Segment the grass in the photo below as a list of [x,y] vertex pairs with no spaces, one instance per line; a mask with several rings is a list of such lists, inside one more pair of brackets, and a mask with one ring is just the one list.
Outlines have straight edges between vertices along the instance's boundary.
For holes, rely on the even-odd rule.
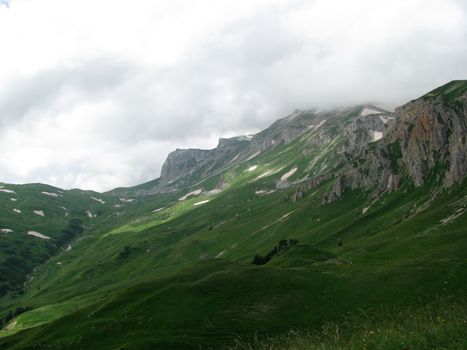
[[253,341],[247,341],[237,340],[237,345],[228,348],[232,350],[252,349],[263,350],[323,350],[382,349],[389,350],[412,349],[467,349],[467,302],[460,300],[453,301],[441,299],[426,305],[415,306],[401,310],[382,310],[369,314],[364,312],[354,315],[345,316],[345,321],[324,323],[319,329],[291,331],[286,335]]
[[[297,348],[312,346],[324,335],[330,338],[327,346],[379,347],[378,342],[390,348],[408,326],[396,330],[406,313],[418,328],[413,330],[422,339],[429,329],[422,324],[428,308],[453,308],[453,315],[465,309],[467,270],[466,244],[467,230],[467,183],[460,184],[433,197],[434,182],[418,189],[404,178],[400,190],[373,197],[371,191],[346,190],[341,198],[329,205],[323,205],[322,198],[332,185],[333,170],[338,166],[338,149],[346,140],[336,137],[341,127],[339,120],[330,118],[322,128],[305,134],[288,144],[281,144],[247,162],[223,170],[220,164],[205,181],[198,182],[198,173],[188,181],[197,182],[191,187],[165,194],[151,194],[150,190],[157,181],[100,195],[79,191],[66,192],[68,204],[76,203],[76,215],[81,215],[86,230],[71,242],[72,250],[54,252],[46,255],[25,285],[23,294],[12,294],[0,299],[0,315],[19,306],[34,308],[17,317],[0,334],[0,347],[15,349],[31,348],[66,349],[96,348],[103,349],[149,349],[218,348],[233,345],[240,336],[246,346]],[[38,196],[48,214],[43,224],[58,232],[68,224],[55,201]],[[262,266],[250,264],[255,255],[265,255],[282,239],[297,239],[299,243]],[[291,200],[304,178],[310,174],[329,175],[329,180],[304,193],[301,200]],[[183,195],[199,188],[210,190],[221,177],[231,185],[223,192],[210,196],[204,194],[182,201],[177,200]],[[299,170],[288,180],[297,184],[281,189],[275,189],[280,176],[295,167]],[[25,211],[33,208],[38,189],[25,187],[30,193],[24,202]],[[391,151],[391,161],[395,167],[401,152],[395,145]],[[399,335],[382,339],[385,328]],[[314,142],[322,131],[329,142]],[[86,210],[102,214],[92,219],[86,217]],[[106,200],[105,206],[91,199],[90,195]],[[459,334],[452,328],[452,342],[459,341]],[[18,236],[19,242],[43,243]],[[432,302],[438,298],[445,301],[445,306],[437,306]],[[300,330],[295,337],[284,335],[292,329]],[[206,199],[211,200],[199,207],[192,204]],[[350,122],[358,110],[344,116]],[[17,222],[28,228],[36,222]],[[331,335],[338,330],[340,344]],[[257,190],[271,192],[266,195],[256,195]],[[255,333],[261,341],[250,343]],[[258,180],[258,176],[268,171],[269,175]],[[256,170],[245,171],[256,164]],[[122,196],[133,201],[121,201]],[[39,263],[30,259],[31,266]]]

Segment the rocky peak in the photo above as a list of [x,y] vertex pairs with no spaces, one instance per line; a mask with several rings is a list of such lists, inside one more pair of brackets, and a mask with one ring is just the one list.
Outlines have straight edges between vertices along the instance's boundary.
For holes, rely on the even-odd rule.
[[396,123],[389,133],[387,139],[387,143],[399,142],[404,163],[412,180],[418,186],[422,186],[432,169],[437,165],[443,172],[443,184],[448,187],[462,179],[467,173],[466,145],[467,123],[467,81],[453,81],[431,92],[396,109]]
[[322,121],[314,110],[301,111],[297,109],[295,112],[284,118],[278,120],[266,129],[256,134],[252,139],[249,148],[249,153],[261,152],[267,149],[273,148],[281,144],[288,144],[309,130],[311,126],[317,125]]
[[221,138],[216,148],[210,150],[194,149],[177,149],[169,154],[161,169],[161,176],[160,187],[170,187],[181,188],[200,180],[205,177],[214,173],[229,164],[234,162],[239,156],[248,146],[251,138],[247,136],[240,136],[229,138]]
[[332,190],[325,196],[324,201],[328,203],[339,197],[346,188],[376,189],[378,193],[397,189],[403,176],[407,176],[416,186],[422,186],[431,175],[445,187],[449,187],[463,179],[467,174],[467,149],[466,145],[467,123],[467,81],[453,81],[431,92],[396,109],[394,121],[389,125],[386,135],[376,147],[364,147],[358,152],[352,154],[345,167],[339,172]]

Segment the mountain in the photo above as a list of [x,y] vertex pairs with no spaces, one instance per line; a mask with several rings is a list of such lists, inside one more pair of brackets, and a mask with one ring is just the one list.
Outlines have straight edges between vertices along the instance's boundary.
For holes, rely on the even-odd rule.
[[[51,247],[46,255],[22,253],[23,272],[13,279],[3,277],[6,293],[0,300],[0,313],[6,322],[0,334],[1,349],[115,349],[274,348],[313,348],[316,339],[327,343],[326,348],[464,348],[465,342],[467,263],[467,214],[466,151],[467,81],[453,81],[390,112],[371,104],[338,109],[296,111],[255,135],[221,139],[214,150],[176,150],[167,157],[160,178],[132,188],[120,188],[102,194],[29,185],[18,187],[2,183],[2,189],[16,192],[18,205],[21,197],[24,215],[20,220],[11,214],[10,192],[0,193],[2,213],[0,224],[15,231],[2,234],[2,257],[19,259],[11,241],[41,252]],[[79,220],[80,231],[67,236],[64,232],[71,218]],[[51,237],[48,241],[26,233],[30,229]],[[290,329],[299,337],[288,346]],[[393,315],[407,315],[410,322],[393,319]],[[360,334],[368,343],[359,343],[352,334]],[[34,215],[34,210],[44,210],[44,216]]]

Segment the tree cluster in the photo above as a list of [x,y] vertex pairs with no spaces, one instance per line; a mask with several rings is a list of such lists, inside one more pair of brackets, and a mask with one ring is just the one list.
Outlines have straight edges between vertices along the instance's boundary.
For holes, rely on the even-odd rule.
[[14,310],[10,310],[6,316],[2,319],[0,319],[0,328],[1,328],[8,323],[17,316],[27,311],[32,310],[32,307],[27,306],[25,307],[18,307]]
[[288,240],[280,240],[278,244],[279,245],[274,246],[274,248],[264,256],[259,255],[255,255],[253,259],[252,263],[256,265],[263,265],[267,263],[271,260],[273,256],[284,253],[286,251],[292,246],[293,246],[299,243],[299,241],[294,239],[290,239]]
[[131,247],[127,245],[125,245],[123,249],[119,252],[118,259],[123,259],[127,258],[130,254],[131,250]]
[[71,241],[78,235],[82,233],[84,231],[84,227],[82,225],[82,221],[78,219],[71,219],[68,224],[68,227],[62,230],[60,235],[56,240],[58,246],[63,247],[65,246]]

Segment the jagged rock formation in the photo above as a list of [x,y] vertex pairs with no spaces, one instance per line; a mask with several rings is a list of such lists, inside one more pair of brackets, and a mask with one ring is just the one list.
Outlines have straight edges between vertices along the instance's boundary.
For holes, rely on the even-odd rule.
[[287,144],[294,140],[301,135],[308,131],[312,128],[317,126],[324,120],[322,115],[313,110],[305,111],[300,111],[298,110],[286,117],[278,120],[271,125],[271,126],[255,135],[252,140],[249,149],[249,153],[253,154],[276,147],[281,144]]
[[[264,152],[273,150],[280,145],[287,145],[304,135],[306,142],[306,146],[303,150],[304,155],[312,154],[318,147],[330,144],[338,138],[346,140],[336,152],[342,153],[346,159],[350,153],[360,152],[368,143],[378,140],[385,133],[393,117],[392,113],[371,105],[362,105],[360,106],[324,111],[309,110],[305,111],[296,111],[292,114],[275,122],[268,128],[251,137],[242,136],[226,139],[220,139],[218,146],[211,150],[190,149],[184,150],[178,149],[170,154],[162,168],[160,180],[157,186],[157,191],[163,192],[172,189],[179,189],[190,185],[226,168],[249,160]],[[221,176],[218,187],[224,187],[228,183],[225,176]],[[291,184],[287,183],[280,188],[288,188]]]
[[361,188],[366,190],[375,189],[375,195],[385,191],[391,191],[398,188],[404,175],[417,186],[422,186],[432,176],[433,180],[439,182],[445,187],[449,187],[463,179],[467,173],[467,149],[466,142],[467,120],[467,81],[453,81],[431,92],[396,109],[394,122],[388,130],[387,134],[377,146],[372,148],[367,147],[347,158],[347,164],[339,173],[332,189],[323,199],[324,203],[329,203],[340,197],[346,188],[354,189]]
[[240,136],[227,139],[220,139],[217,147],[211,150],[191,149],[178,149],[170,153],[161,170],[161,180],[159,186],[164,187],[172,185],[178,188],[182,188],[213,173],[218,170],[234,162],[250,143],[250,138],[245,136]]
[[301,156],[308,159],[308,166],[302,170],[300,179],[282,181],[278,187],[282,190],[292,187],[296,189],[293,200],[298,200],[309,190],[326,181],[335,180],[331,189],[323,198],[324,203],[329,203],[340,197],[345,190],[359,188],[370,191],[376,196],[384,192],[398,189],[403,181],[412,181],[415,186],[422,186],[429,178],[440,182],[445,187],[452,186],[467,175],[466,147],[467,81],[454,81],[400,107],[393,113],[372,105],[362,105],[325,111],[312,110],[296,111],[290,115],[275,122],[269,127],[253,136],[242,136],[219,140],[218,146],[210,150],[190,149],[184,150],[178,149],[170,154],[162,168],[161,177],[151,185],[139,190],[138,194],[175,191],[192,186],[218,173],[217,188],[225,188],[235,176],[235,169],[257,157],[273,153],[278,146],[298,143]]
[[421,98],[410,102],[396,110],[397,122],[387,136],[387,143],[399,141],[402,154],[402,158],[410,177],[416,186],[421,186],[425,181],[433,168],[438,167],[442,177],[444,186],[449,187],[464,177],[467,173],[466,147],[467,115],[467,81],[454,81],[429,93]]

